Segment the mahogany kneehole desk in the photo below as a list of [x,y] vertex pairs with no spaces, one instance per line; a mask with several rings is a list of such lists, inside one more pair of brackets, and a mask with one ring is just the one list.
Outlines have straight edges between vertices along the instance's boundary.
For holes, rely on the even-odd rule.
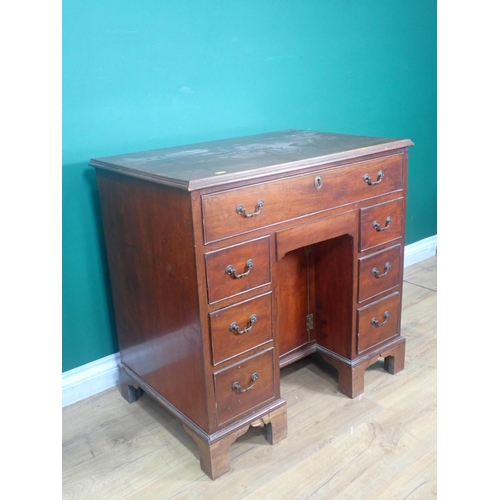
[[409,140],[363,137],[293,130],[90,160],[96,169],[121,357],[120,371],[122,395],[131,403],[145,391],[178,418],[199,447],[201,467],[213,480],[229,470],[229,446],[253,424],[264,424],[267,439],[272,445],[285,437],[287,432],[286,402],[280,397],[280,368],[317,351],[338,370],[339,391],[352,398],[363,392],[365,369],[383,356],[385,369],[393,375],[404,368],[405,340],[400,334],[408,148],[413,143]]

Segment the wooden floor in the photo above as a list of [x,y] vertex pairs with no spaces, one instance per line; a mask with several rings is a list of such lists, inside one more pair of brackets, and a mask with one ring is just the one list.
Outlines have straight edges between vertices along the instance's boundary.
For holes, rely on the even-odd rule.
[[197,448],[176,420],[146,394],[135,403],[129,404],[121,397],[118,388],[113,388],[63,409],[63,474],[63,499],[121,500],[208,499],[227,500],[246,499],[387,499],[394,500],[435,498],[437,490],[436,391],[436,332],[437,258],[431,258],[407,268],[405,272],[402,333],[407,338],[406,369],[393,377],[384,371],[382,359],[372,366],[365,373],[365,393],[352,400],[338,392],[336,369],[314,357],[303,359],[281,370],[281,391],[288,407],[288,438],[273,446],[267,444],[261,428],[252,428],[230,447],[231,470],[216,481],[211,480],[200,470]]

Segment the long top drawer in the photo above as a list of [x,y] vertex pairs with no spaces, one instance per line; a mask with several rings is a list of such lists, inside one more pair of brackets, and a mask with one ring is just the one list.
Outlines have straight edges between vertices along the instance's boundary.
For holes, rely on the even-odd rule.
[[265,183],[209,194],[202,196],[203,223],[205,244],[304,215],[348,204],[360,200],[403,189],[403,155],[393,155],[358,163],[336,167]]

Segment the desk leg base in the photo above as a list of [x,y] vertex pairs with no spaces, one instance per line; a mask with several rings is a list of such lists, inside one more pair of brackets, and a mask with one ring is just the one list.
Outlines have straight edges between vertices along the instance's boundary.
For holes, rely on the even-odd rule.
[[129,403],[133,403],[143,395],[143,391],[133,379],[121,369],[119,371],[120,386],[120,390],[122,397],[128,401]]
[[255,427],[262,426],[265,430],[266,440],[273,445],[284,439],[287,435],[287,414],[286,405],[284,405],[279,408],[261,417],[249,425]]
[[213,480],[228,472],[230,468],[230,462],[229,447],[236,439],[247,432],[249,425],[240,428],[216,442],[211,444],[202,439],[184,424],[184,429],[192,438],[198,446],[200,457],[200,465],[202,470]]
[[384,369],[391,374],[396,374],[404,369],[405,361],[405,342],[402,343],[393,348],[389,351],[387,353],[383,353],[384,359]]
[[264,426],[266,433],[266,438],[271,444],[275,444],[287,436],[287,419],[286,404],[279,408],[240,428],[225,436],[221,439],[211,444],[202,438],[186,425],[182,425],[187,433],[188,433],[198,446],[200,457],[200,464],[201,468],[212,480],[216,479],[230,470],[230,458],[229,447],[239,437],[246,433],[250,426]]
[[339,391],[351,398],[355,398],[364,392],[364,375],[367,368],[376,362],[380,357],[384,357],[384,369],[391,374],[396,374],[404,369],[405,357],[405,340],[403,337],[398,344],[374,355],[356,365],[351,365],[334,358],[328,356],[323,353],[323,358],[337,370],[339,379]]

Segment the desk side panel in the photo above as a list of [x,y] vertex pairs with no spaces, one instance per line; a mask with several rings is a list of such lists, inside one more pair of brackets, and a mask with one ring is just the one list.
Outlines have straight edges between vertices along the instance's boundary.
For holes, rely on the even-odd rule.
[[105,235],[121,361],[177,409],[203,429],[207,427],[206,397],[197,283],[190,196],[187,192],[137,179],[97,170],[97,177]]

